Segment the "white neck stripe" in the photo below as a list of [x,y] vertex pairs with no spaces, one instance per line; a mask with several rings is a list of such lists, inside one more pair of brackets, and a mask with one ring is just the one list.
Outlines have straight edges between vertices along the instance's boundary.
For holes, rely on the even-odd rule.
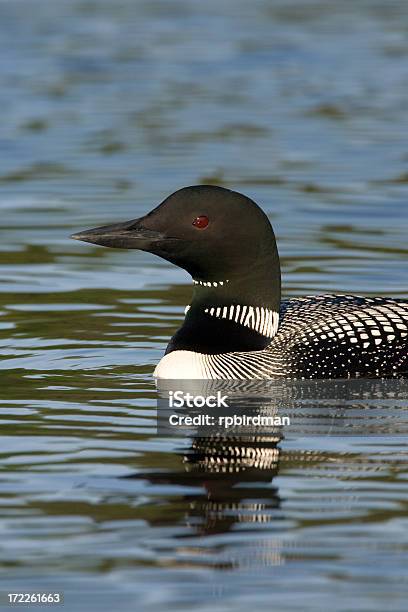
[[231,306],[205,308],[205,313],[220,319],[227,319],[249,328],[267,337],[273,338],[278,330],[279,317],[279,313],[263,307],[258,307],[235,305],[229,305]]
[[222,286],[225,284],[229,283],[229,280],[217,281],[212,281],[214,282],[208,281],[202,281],[193,279],[193,284],[210,287],[215,287]]

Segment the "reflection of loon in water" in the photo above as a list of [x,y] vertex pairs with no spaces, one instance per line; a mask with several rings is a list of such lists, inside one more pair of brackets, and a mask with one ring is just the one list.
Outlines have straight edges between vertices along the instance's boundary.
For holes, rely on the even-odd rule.
[[[281,428],[273,427],[268,433],[239,435],[230,434],[226,435],[219,431],[206,437],[194,436],[191,441],[191,446],[184,455],[185,470],[197,479],[202,478],[207,497],[203,512],[204,524],[200,527],[206,534],[224,531],[231,528],[234,523],[256,522],[265,523],[271,520],[271,511],[280,507],[280,500],[277,489],[270,484],[278,472],[280,452],[279,443],[283,436]],[[191,383],[187,385],[192,393],[197,394],[208,395],[221,388],[228,396],[230,411],[240,410],[244,401],[252,414],[264,411],[276,411],[273,406],[268,406],[268,399],[263,395],[254,395],[254,391],[260,391],[259,386],[248,381],[244,383],[227,383],[221,384],[208,383]],[[164,387],[169,388],[168,380],[166,385],[159,383],[159,388],[162,392]],[[181,387],[178,381],[175,386]]]
[[[200,436],[200,427],[188,437],[188,448],[183,447],[179,454],[181,460],[180,469],[160,470],[129,477],[147,479],[153,484],[161,485],[166,484],[187,487],[187,492],[182,496],[188,507],[187,516],[183,516],[183,522],[202,535],[210,535],[228,532],[237,523],[266,523],[273,519],[272,512],[279,511],[280,501],[277,489],[272,482],[278,472],[280,452],[279,443],[283,435],[280,427],[274,427],[268,434],[236,435],[233,431],[228,435],[221,435],[216,432],[212,435]],[[252,381],[158,381],[158,394],[168,397],[168,391],[182,390],[197,395],[212,395],[218,390],[228,394],[231,411],[237,404],[241,406],[243,400],[250,404],[252,413],[266,409],[269,400],[265,391],[259,396],[259,385],[251,390]],[[169,507],[168,511],[160,514],[160,524],[174,521],[174,514]],[[277,410],[271,404],[270,411]]]
[[201,185],[182,189],[171,195],[143,218],[93,229],[76,234],[73,238],[104,246],[144,250],[155,254],[185,269],[193,278],[193,297],[182,326],[171,339],[164,356],[155,370],[155,377],[170,379],[266,379],[282,377],[296,379],[408,376],[408,302],[402,299],[372,298],[353,295],[317,295],[281,301],[280,264],[274,233],[268,218],[257,204],[243,195],[220,187]]
[[265,523],[271,520],[270,510],[279,508],[280,502],[277,488],[270,485],[278,473],[280,449],[278,445],[279,437],[260,436],[256,438],[193,438],[190,450],[184,454],[185,469],[196,481],[201,480],[206,493],[205,502],[192,505],[192,515],[201,514],[203,521],[198,527],[199,531],[206,534],[224,532],[228,530],[237,522]]
[[[160,469],[133,476],[146,479],[154,485],[174,487],[178,493],[169,493],[168,504],[161,504],[152,520],[157,524],[186,524],[202,536],[227,532],[238,523],[270,524],[278,515],[281,519],[285,513],[277,487],[272,484],[282,467],[296,466],[298,470],[309,464],[319,465],[328,460],[333,467],[332,454],[307,448],[307,435],[314,438],[320,433],[329,441],[326,447],[331,447],[329,435],[358,435],[407,433],[408,425],[403,419],[408,393],[408,385],[403,381],[327,381],[323,384],[318,381],[182,381],[158,381],[158,394],[165,396],[171,389],[205,395],[221,390],[229,396],[232,410],[235,396],[239,405],[243,397],[253,412],[274,413],[285,410],[291,414],[291,425],[286,428],[276,427],[268,433],[239,436],[234,434],[201,436],[199,428],[187,438],[188,446],[179,451],[181,461],[177,467],[162,465]],[[285,448],[285,438],[292,435],[304,438],[301,449]],[[268,555],[267,563],[279,563],[279,549],[261,552]],[[351,469],[352,465],[345,457],[343,469]]]

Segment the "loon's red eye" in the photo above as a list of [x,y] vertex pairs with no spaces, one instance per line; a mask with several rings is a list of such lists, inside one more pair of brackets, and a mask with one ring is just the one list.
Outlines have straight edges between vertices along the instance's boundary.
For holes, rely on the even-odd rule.
[[208,226],[209,222],[209,220],[207,216],[203,215],[196,217],[192,223],[192,225],[198,228],[199,229],[204,229]]

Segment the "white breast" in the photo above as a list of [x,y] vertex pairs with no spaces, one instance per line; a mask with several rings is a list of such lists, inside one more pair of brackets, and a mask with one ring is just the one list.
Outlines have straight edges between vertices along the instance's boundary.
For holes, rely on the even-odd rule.
[[177,351],[174,351],[164,356],[160,361],[156,367],[153,375],[157,378],[178,380],[176,379],[205,379],[209,377],[205,375],[204,366],[204,355],[190,351],[181,350]]

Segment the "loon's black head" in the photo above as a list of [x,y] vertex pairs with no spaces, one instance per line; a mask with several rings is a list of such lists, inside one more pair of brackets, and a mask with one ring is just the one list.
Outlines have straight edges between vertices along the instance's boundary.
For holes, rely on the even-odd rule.
[[195,279],[205,281],[215,281],[236,276],[241,277],[247,271],[254,271],[276,248],[273,231],[266,215],[257,204],[244,195],[224,188],[213,186],[200,185],[181,189],[168,197],[158,206],[144,217],[126,222],[96,228],[73,235],[74,239],[108,247],[145,250],[155,254],[185,269]]
[[[197,322],[198,310],[211,314],[211,308],[224,308],[236,305],[269,309],[274,312],[279,312],[280,296],[280,272],[279,259],[274,234],[267,216],[255,202],[240,193],[216,186],[198,185],[181,189],[168,197],[158,206],[142,218],[88,230],[71,236],[75,239],[107,247],[144,250],[160,256],[186,270],[195,280],[195,294],[192,305],[195,309]],[[202,329],[207,328],[208,321],[206,316]],[[214,310],[216,315],[222,311]]]

